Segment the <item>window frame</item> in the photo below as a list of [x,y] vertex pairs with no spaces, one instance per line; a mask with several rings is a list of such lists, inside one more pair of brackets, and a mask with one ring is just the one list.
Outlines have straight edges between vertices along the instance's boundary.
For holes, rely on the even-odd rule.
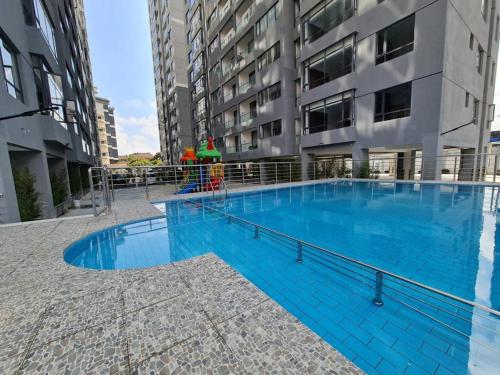
[[[388,26],[381,30],[376,33],[376,42],[375,61],[375,65],[379,65],[381,64],[399,57],[411,52],[414,50],[415,38],[415,14],[412,14]],[[401,24],[408,21],[410,19],[413,26],[411,30],[412,36],[412,41],[389,51],[387,49],[387,33],[392,27],[396,27]],[[382,33],[383,35],[383,50],[381,53],[379,50],[379,39]],[[389,59],[387,55],[391,55]]]
[[[388,121],[401,118],[410,117],[411,113],[413,92],[412,81],[410,81],[405,83],[383,89],[375,92],[374,111],[374,123]],[[410,103],[409,107],[392,111],[385,112],[386,96],[387,92],[401,87],[403,86],[409,86],[409,91],[410,95],[409,102]],[[381,95],[382,99],[380,106],[382,112],[377,113],[377,105],[378,95]],[[401,116],[391,117],[395,114],[402,114]]]
[[[326,131],[335,130],[353,126],[355,126],[355,90],[351,89],[317,101],[308,104],[303,106],[303,122],[302,131],[303,135],[319,133]],[[330,129],[325,117],[326,109],[329,105],[340,103],[342,110],[342,126]],[[311,126],[308,116],[311,112],[311,110],[317,110],[322,109],[324,120],[322,124]],[[350,116],[345,116],[345,104],[350,103]],[[312,128],[315,131],[311,131]]]
[[[355,71],[356,53],[356,41],[355,34],[351,34],[340,41],[316,54],[304,61],[303,70],[304,83],[303,86],[304,91],[310,90],[332,81]],[[347,66],[343,66],[340,71],[344,71],[345,73],[331,77],[327,81],[325,73],[321,81],[323,82],[316,85],[310,89],[311,83],[308,70],[314,64],[318,62],[322,62],[324,74],[326,71],[325,67],[326,65],[327,59],[342,49],[342,62],[345,63],[346,49],[350,46],[352,50],[351,60],[351,64]],[[347,67],[351,67],[349,71],[345,71]],[[313,81],[316,82],[320,81],[320,79]]]
[[[7,92],[10,96],[23,102],[24,99],[23,94],[23,90],[19,68],[18,53],[16,49],[12,45],[10,42],[6,41],[4,37],[0,34],[0,64],[2,67],[4,77],[4,81],[6,86]],[[6,63],[6,58],[3,52],[9,55],[10,59],[10,65]],[[9,71],[12,78],[12,83],[8,77],[7,71]]]

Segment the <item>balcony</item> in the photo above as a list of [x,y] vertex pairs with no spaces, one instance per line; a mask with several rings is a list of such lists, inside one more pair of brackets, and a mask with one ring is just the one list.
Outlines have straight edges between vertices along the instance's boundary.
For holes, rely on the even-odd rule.
[[256,144],[250,143],[244,143],[246,144],[241,144],[241,152],[245,152],[258,149],[258,145],[255,143]]
[[240,114],[240,122],[241,126],[248,126],[251,122],[253,119],[257,117],[257,111],[255,110],[251,110],[251,111],[243,113]]
[[251,18],[255,12],[255,3],[252,1],[246,1],[238,8],[235,14],[236,20],[236,31],[238,32],[240,31],[247,26]]
[[224,34],[221,33],[220,40],[221,48],[224,48],[233,38],[235,34],[235,30],[232,28]]
[[231,0],[227,0],[223,5],[222,1],[219,5],[219,9],[218,11],[219,15],[219,19],[221,19],[230,11],[231,7]]

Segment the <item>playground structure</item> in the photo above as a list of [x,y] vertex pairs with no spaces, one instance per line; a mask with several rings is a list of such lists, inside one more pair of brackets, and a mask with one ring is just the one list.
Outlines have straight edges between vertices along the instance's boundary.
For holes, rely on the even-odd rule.
[[199,151],[195,154],[194,149],[189,147],[185,148],[184,153],[180,160],[183,167],[183,179],[181,188],[177,194],[183,194],[206,191],[211,191],[220,190],[220,184],[224,177],[224,167],[221,161],[222,157],[220,152],[216,149],[213,143],[213,138],[209,137],[207,142],[201,145]]

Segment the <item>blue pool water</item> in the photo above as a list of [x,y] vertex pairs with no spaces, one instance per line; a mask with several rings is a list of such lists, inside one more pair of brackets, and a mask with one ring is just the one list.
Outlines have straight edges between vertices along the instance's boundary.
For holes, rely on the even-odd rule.
[[495,239],[500,239],[497,221],[498,188],[466,185],[443,185],[372,182],[337,182],[230,195],[227,199],[207,197],[201,200],[163,202],[157,204],[165,216],[115,227],[78,241],[65,251],[65,261],[76,266],[98,269],[122,269],[146,267],[178,261],[212,251],[236,269],[343,354],[368,373],[411,373],[434,374],[496,373],[500,367],[500,319],[494,315],[389,277],[384,277],[382,298],[385,304],[380,308],[373,304],[375,278],[373,272],[310,248],[304,247],[304,263],[296,264],[297,248],[295,243],[263,233],[255,240],[253,228],[228,220],[224,212],[270,228],[372,265],[496,310],[500,310],[500,251]]

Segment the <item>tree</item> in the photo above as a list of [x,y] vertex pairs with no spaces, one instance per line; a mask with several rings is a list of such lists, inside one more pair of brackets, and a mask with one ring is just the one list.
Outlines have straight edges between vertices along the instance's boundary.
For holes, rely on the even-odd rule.
[[155,160],[154,158],[150,160],[142,158],[134,158],[133,156],[129,156],[128,159],[128,165],[129,167],[150,166],[160,165],[162,164],[162,160],[161,159],[157,159]]
[[154,157],[150,160],[155,161],[157,160],[162,161],[162,156],[160,152],[158,152],[153,156]]
[[52,191],[53,202],[54,206],[56,206],[62,203],[66,200],[68,194],[67,190],[66,179],[64,175],[65,174],[57,175],[53,173],[50,176],[51,187]]
[[41,213],[41,204],[39,200],[39,193],[35,190],[36,177],[26,168],[18,171],[16,169],[13,174],[14,176],[14,181],[18,204],[21,221],[27,221],[34,220],[40,217]]

